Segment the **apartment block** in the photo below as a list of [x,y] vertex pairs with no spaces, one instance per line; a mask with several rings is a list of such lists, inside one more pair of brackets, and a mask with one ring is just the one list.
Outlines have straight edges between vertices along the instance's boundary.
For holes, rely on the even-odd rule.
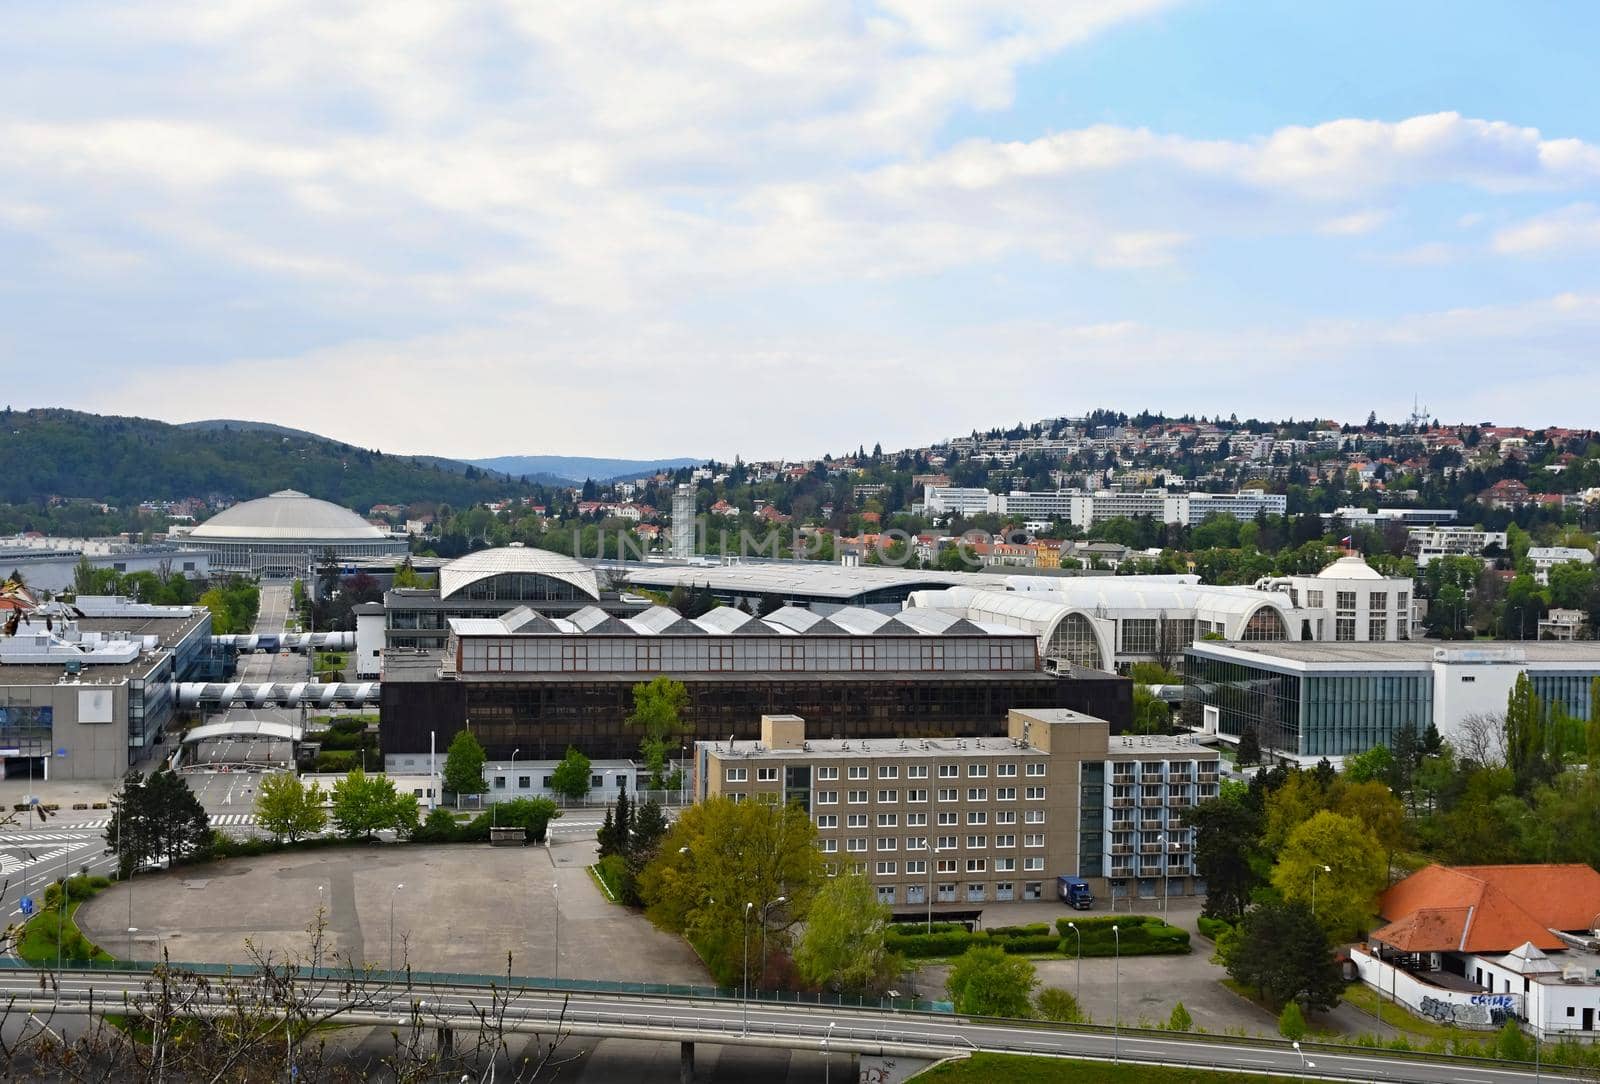
[[791,715],[762,715],[759,741],[696,742],[694,789],[696,797],[798,803],[812,816],[829,873],[859,872],[874,881],[880,901],[900,911],[968,909],[989,902],[1052,899],[1059,875],[1089,878],[1102,901],[1204,892],[1192,869],[1193,831],[1183,817],[1196,802],[1218,793],[1217,754],[1189,738],[1112,738],[1107,721],[1066,709],[1012,709],[1004,738],[809,739],[804,719]]

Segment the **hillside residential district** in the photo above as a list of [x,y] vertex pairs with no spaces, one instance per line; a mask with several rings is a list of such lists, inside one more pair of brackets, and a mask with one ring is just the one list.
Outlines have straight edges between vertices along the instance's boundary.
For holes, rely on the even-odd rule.
[[[49,973],[49,1006],[32,971],[4,996],[86,1034],[95,1011],[71,999],[111,975],[157,1027],[204,1012],[151,998],[152,985],[218,963],[289,983],[347,972],[364,992],[334,1013],[343,1068],[405,1080],[399,1050],[435,1074],[456,1063],[583,1079],[900,1078],[948,1055],[981,1048],[1363,1079],[1448,1080],[1462,1054],[1492,1079],[1521,1065],[1600,1066],[1600,575],[1600,436],[1586,431],[1406,423],[1247,423],[1103,414],[965,436],[927,447],[798,462],[720,463],[562,487],[504,478],[505,497],[465,508],[425,499],[352,509],[301,491],[165,496],[92,513],[137,525],[109,537],[75,537],[24,527],[0,542],[0,780],[8,964]],[[277,1021],[274,1073],[313,1072],[312,1012],[283,993],[252,1010]],[[496,1023],[456,1006],[473,979],[530,998]],[[1042,1017],[1050,1040],[1020,1039],[994,1017]],[[7,1072],[65,1072],[41,1046]],[[84,497],[41,501],[45,528]],[[644,982],[669,1010],[627,1001]],[[115,1067],[119,1046],[83,1055]]]

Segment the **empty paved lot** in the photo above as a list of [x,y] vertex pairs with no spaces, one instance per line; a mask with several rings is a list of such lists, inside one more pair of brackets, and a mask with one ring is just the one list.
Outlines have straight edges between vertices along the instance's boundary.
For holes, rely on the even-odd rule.
[[560,895],[560,976],[707,984],[705,969],[682,940],[656,930],[637,914],[606,903],[588,877],[583,862],[593,854],[591,843],[554,846],[550,855],[542,847],[492,848],[487,845],[344,847],[233,860],[135,878],[131,886],[115,886],[80,908],[78,921],[88,936],[119,956],[129,956],[127,926],[135,926],[132,957],[154,959],[158,937],[174,961],[246,962],[245,938],[276,953],[307,953],[320,899],[325,901],[328,940],[323,951],[382,966],[388,961],[391,899],[396,966],[406,958],[417,970],[503,974],[509,951],[514,975],[548,976],[557,972],[555,902]]

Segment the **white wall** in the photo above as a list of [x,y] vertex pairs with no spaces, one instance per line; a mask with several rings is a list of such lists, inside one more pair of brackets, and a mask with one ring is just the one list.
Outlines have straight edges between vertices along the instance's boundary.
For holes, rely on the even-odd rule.
[[1458,737],[1464,720],[1474,714],[1503,714],[1512,688],[1526,664],[1519,649],[1441,650],[1446,658],[1432,662],[1433,686],[1433,721],[1446,741]]
[[355,673],[358,678],[373,678],[380,675],[382,661],[381,654],[385,641],[385,614],[358,614],[356,620],[355,649]]
[[1362,980],[1419,1015],[1452,1022],[1459,1027],[1478,1030],[1493,1030],[1496,1026],[1491,1015],[1492,1008],[1502,1007],[1517,1015],[1522,1014],[1523,998],[1520,989],[1509,995],[1455,991],[1433,986],[1353,946],[1351,958]]

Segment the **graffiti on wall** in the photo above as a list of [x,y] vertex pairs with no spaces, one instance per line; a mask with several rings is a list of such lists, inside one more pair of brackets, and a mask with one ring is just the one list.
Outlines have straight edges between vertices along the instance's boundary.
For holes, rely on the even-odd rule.
[[1423,997],[1419,1006],[1420,1014],[1438,1021],[1464,1027],[1498,1027],[1514,1015],[1516,1007],[1514,996],[1509,994],[1472,995],[1465,1003],[1448,1001],[1431,997]]

